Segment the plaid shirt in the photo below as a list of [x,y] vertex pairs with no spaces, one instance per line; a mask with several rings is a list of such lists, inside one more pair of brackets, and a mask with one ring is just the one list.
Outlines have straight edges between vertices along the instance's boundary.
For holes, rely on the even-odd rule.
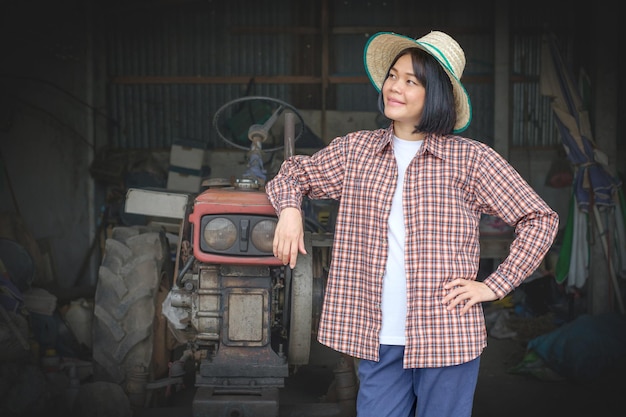
[[[441,302],[447,291],[442,286],[455,278],[476,279],[479,265],[479,223],[482,213],[497,216],[515,228],[516,236],[510,247],[509,256],[483,281],[500,299],[509,293],[537,268],[552,243],[558,229],[558,217],[506,160],[485,144],[459,136],[428,136],[406,171],[403,196],[406,233],[405,260],[407,279],[407,302],[404,368],[449,366],[466,362],[479,356],[488,342],[482,307],[479,303],[463,316],[459,315],[460,306],[449,312]],[[392,147],[393,127],[372,131],[358,131],[335,139],[327,146],[311,156],[296,155],[283,162],[280,171],[266,186],[267,195],[278,213],[286,207],[300,208],[304,196],[315,199],[338,199],[340,203],[335,225],[333,251],[318,332],[319,342],[347,355],[377,361],[381,323],[382,283],[388,251],[388,220],[397,178],[397,168]]]

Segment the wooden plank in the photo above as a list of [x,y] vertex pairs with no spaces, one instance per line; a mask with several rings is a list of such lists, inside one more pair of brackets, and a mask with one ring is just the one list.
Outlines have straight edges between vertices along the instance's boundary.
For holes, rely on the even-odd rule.
[[[175,84],[187,84],[191,85],[214,84],[218,85],[229,84],[248,84],[253,77],[256,84],[322,84],[323,78],[314,76],[282,75],[274,76],[117,76],[111,78],[111,83],[121,85],[160,84],[166,85]],[[366,75],[355,76],[327,75],[327,84],[368,84],[370,81]],[[463,84],[493,83],[493,76],[463,76]],[[518,77],[511,80],[521,82],[526,82],[531,81],[527,78],[523,79]]]

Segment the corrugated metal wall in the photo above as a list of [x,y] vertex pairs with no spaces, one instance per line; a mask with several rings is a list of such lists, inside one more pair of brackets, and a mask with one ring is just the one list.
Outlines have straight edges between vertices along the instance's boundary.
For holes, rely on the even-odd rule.
[[516,147],[543,147],[554,146],[560,143],[560,139],[550,104],[550,98],[541,95],[539,81],[541,66],[541,35],[528,35],[526,36],[514,36],[512,49],[513,53],[512,62],[513,75],[529,81],[519,81],[513,83],[512,124],[513,128],[511,146]]
[[[209,148],[224,147],[212,125],[212,116],[224,103],[247,94],[270,96],[307,109],[320,109],[321,84],[255,84],[249,92],[245,84],[188,82],[190,77],[321,76],[322,35],[320,26],[322,1],[297,2],[286,0],[265,0],[253,1],[236,0],[227,2],[212,1],[187,5],[119,9],[105,15],[107,76],[112,80],[108,90],[109,113],[117,123],[111,125],[110,146],[114,148],[167,148],[178,139],[203,141]],[[494,58],[493,53],[493,5],[487,1],[482,7],[475,3],[454,8],[446,4],[427,5],[397,0],[360,2],[355,1],[329,2],[328,31],[329,76],[365,76],[363,65],[363,47],[374,30],[389,30],[419,36],[432,29],[452,30],[469,57],[463,79],[473,102],[473,120],[465,135],[493,145]],[[528,81],[512,83],[512,146],[548,146],[558,143],[548,102],[539,95],[538,83],[539,59],[538,36],[532,34],[513,37],[513,72]],[[348,111],[376,111],[376,93],[369,83],[329,84],[325,109]],[[184,82],[177,83],[165,78],[160,82],[144,83],[146,77],[186,77]],[[415,33],[401,31],[411,27]],[[343,32],[334,28],[352,28]]]
[[[232,27],[247,25],[270,27],[290,25],[290,6],[294,2],[282,1],[248,2],[232,1],[188,8],[152,8],[114,14],[108,17],[111,22],[107,30],[107,69],[109,77],[121,77],[122,82],[112,83],[109,92],[110,113],[120,126],[112,132],[112,146],[124,148],[156,148],[169,147],[173,141],[181,139],[203,141],[211,146],[217,142],[211,122],[213,114],[223,103],[246,94],[246,85],[222,84],[175,84],[168,81],[161,84],[125,83],[123,77],[140,77],[153,76],[173,77],[254,75],[259,74],[268,75],[291,74],[290,63],[293,59],[292,37],[284,34],[231,34]],[[289,86],[276,84],[254,86],[252,93],[285,99],[289,97]]]

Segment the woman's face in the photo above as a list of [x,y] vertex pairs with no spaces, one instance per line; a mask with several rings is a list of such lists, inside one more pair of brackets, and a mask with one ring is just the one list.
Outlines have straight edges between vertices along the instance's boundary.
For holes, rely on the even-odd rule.
[[418,124],[423,110],[425,98],[425,88],[416,77],[414,73],[411,55],[407,53],[400,57],[391,68],[388,76],[384,82],[382,88],[385,116],[394,121],[395,128],[400,124],[407,124],[413,129]]

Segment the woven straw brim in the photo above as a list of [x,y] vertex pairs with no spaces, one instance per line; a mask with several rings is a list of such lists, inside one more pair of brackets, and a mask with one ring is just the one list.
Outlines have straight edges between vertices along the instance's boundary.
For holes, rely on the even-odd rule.
[[[471,120],[472,114],[470,98],[459,78],[449,68],[459,68],[461,75],[465,64],[465,56],[458,56],[460,52],[454,52],[454,48],[446,48],[445,39],[438,39],[438,32],[433,32],[418,40],[390,32],[382,32],[372,36],[364,48],[364,63],[367,74],[374,87],[380,92],[391,63],[403,49],[415,47],[424,50],[434,57],[441,65],[451,80],[454,95],[457,119],[454,128],[454,133],[459,133],[467,128]],[[438,42],[439,47],[432,42],[424,43],[419,41],[426,38],[430,41]],[[458,48],[462,55],[462,50]],[[440,34],[446,37],[448,35]]]

